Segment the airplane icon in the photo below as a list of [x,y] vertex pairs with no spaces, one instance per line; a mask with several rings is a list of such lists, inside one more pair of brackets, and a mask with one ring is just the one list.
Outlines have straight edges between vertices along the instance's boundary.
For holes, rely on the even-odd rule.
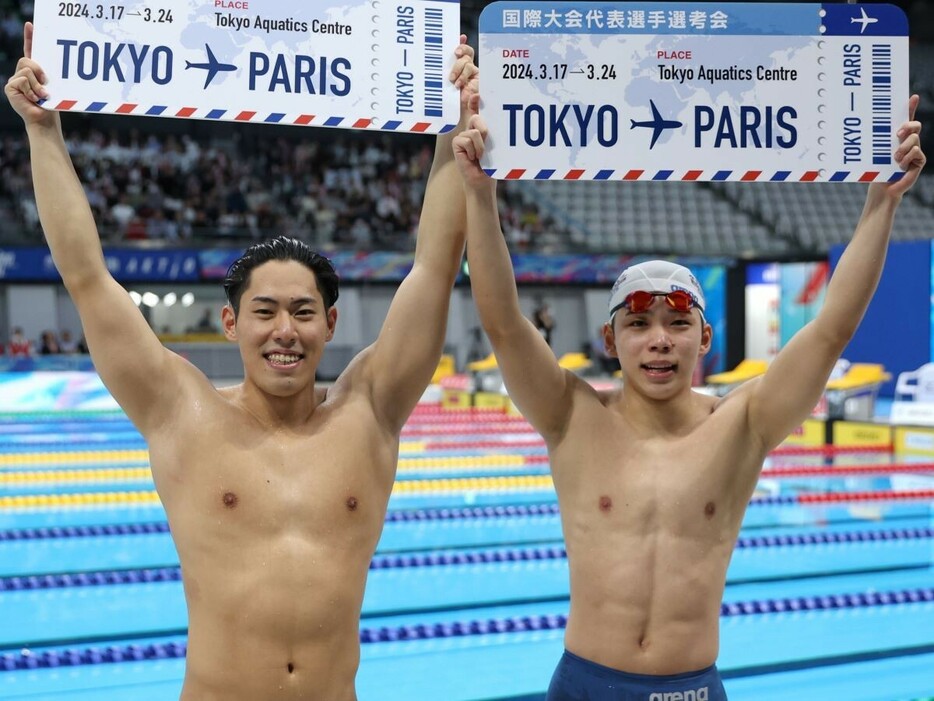
[[654,130],[649,149],[653,148],[659,137],[665,129],[675,129],[683,126],[682,122],[674,120],[667,120],[663,119],[660,113],[651,99],[650,103],[654,118],[650,121],[641,121],[631,120],[631,129],[638,127],[651,128]]
[[230,64],[220,63],[216,58],[208,44],[205,45],[208,57],[207,63],[194,63],[186,61],[185,71],[193,68],[207,71],[206,82],[205,80],[204,88],[208,87],[218,72],[226,72],[238,70],[237,66]]
[[868,25],[878,22],[878,18],[872,18],[867,15],[864,8],[860,7],[861,18],[851,18],[849,23],[857,23],[861,25],[860,34],[863,34]]

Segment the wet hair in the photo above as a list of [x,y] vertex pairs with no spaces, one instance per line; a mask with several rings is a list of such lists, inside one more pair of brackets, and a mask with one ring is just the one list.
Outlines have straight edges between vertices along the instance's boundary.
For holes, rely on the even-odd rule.
[[329,309],[337,300],[339,293],[339,279],[330,261],[325,257],[314,251],[304,243],[294,238],[280,236],[273,239],[265,240],[251,246],[236,260],[229,267],[223,286],[228,301],[236,317],[239,313],[242,294],[249,285],[251,274],[255,268],[269,261],[295,261],[304,265],[314,273],[319,291],[323,297],[325,310]]

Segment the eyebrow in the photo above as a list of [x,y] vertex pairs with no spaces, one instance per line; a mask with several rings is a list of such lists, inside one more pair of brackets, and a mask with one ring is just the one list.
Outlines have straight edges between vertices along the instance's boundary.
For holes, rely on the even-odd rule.
[[[289,306],[293,306],[314,305],[318,300],[314,297],[301,297],[293,300],[289,303]],[[256,296],[251,299],[251,302],[273,305],[278,305],[279,301],[274,298],[263,296]]]

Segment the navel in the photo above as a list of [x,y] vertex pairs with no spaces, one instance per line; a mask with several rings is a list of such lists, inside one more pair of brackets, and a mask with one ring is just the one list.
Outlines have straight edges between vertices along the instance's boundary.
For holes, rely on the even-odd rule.
[[600,510],[604,512],[608,512],[612,510],[612,499],[606,495],[602,495],[599,500],[599,506]]
[[290,662],[287,666],[288,673],[292,674],[294,671],[294,664]]
[[355,511],[358,506],[358,500],[352,496],[347,498],[346,503],[347,509],[350,511]]
[[711,519],[715,515],[716,509],[715,503],[712,500],[705,505],[704,511],[706,519]]
[[235,508],[237,505],[239,500],[236,494],[232,492],[228,491],[223,494],[222,501],[226,508],[231,509]]

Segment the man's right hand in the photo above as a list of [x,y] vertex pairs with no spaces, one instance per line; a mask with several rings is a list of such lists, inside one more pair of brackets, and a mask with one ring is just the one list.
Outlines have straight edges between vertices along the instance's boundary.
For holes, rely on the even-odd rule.
[[468,128],[454,139],[453,146],[455,157],[462,176],[467,187],[473,189],[489,188],[494,181],[481,169],[480,160],[484,152],[488,129],[484,121],[478,114],[473,114],[468,123]]
[[44,86],[47,81],[47,76],[39,65],[31,59],[33,34],[33,24],[27,21],[24,27],[24,54],[17,64],[17,70],[5,85],[5,93],[11,105],[24,121],[26,125],[54,125],[58,119],[58,113],[44,109],[37,104],[39,100],[47,98],[48,93]]
[[469,116],[478,112],[479,71],[474,62],[475,50],[466,43],[467,39],[466,35],[460,35],[460,43],[455,52],[455,63],[450,76],[450,80],[460,92],[461,118],[465,124]]

